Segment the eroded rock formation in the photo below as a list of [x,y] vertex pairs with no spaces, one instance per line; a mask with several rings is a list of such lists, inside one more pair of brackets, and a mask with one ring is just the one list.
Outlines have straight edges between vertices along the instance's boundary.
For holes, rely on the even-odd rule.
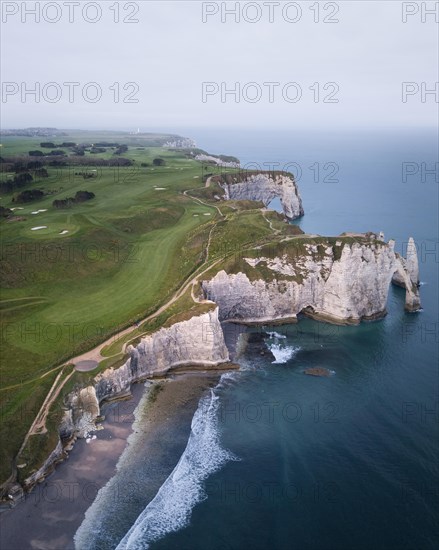
[[[420,281],[419,278],[419,268],[417,252],[416,245],[413,238],[410,237],[407,244],[406,258],[400,257],[401,262],[403,266],[411,281],[412,285],[419,286]],[[392,281],[399,286],[406,287],[406,283],[405,276],[401,274],[398,270],[394,275]],[[392,242],[394,243],[394,241],[389,241],[389,243]]]
[[136,347],[130,346],[128,350],[130,357],[123,365],[117,368],[110,368],[96,375],[91,384],[73,391],[67,396],[64,415],[59,430],[60,439],[53,451],[41,467],[23,482],[24,489],[28,490],[53,470],[55,464],[64,458],[76,439],[85,437],[96,428],[96,421],[100,416],[102,402],[130,395],[130,388],[134,382],[163,374],[175,367],[187,366],[214,367],[229,362],[229,354],[224,341],[224,336],[218,317],[218,307],[208,312],[171,325],[143,338]]
[[262,201],[266,207],[276,197],[280,198],[284,214],[290,219],[298,218],[304,214],[301,198],[296,184],[292,176],[273,173],[259,173],[259,174],[225,177],[220,184],[225,192],[225,200],[245,200]]
[[229,356],[218,316],[218,307],[213,310],[175,324],[144,337],[136,347],[130,346],[127,350],[131,357],[118,369],[109,368],[95,377],[92,385],[70,395],[67,409],[61,430],[62,437],[68,437],[74,434],[83,438],[93,427],[96,419],[100,414],[100,404],[106,400],[129,395],[131,384],[139,380],[163,374],[173,368],[186,365],[213,367],[229,361]]
[[376,319],[385,315],[389,286],[396,272],[406,288],[406,311],[415,311],[421,308],[417,286],[413,284],[405,261],[394,252],[393,243],[387,244],[375,238],[356,239],[341,237],[337,239],[323,238],[312,241],[293,239],[287,242],[278,255],[266,247],[261,249],[255,257],[245,257],[227,271],[221,270],[210,279],[202,282],[202,287],[207,298],[218,303],[221,320],[249,323],[267,323],[273,321],[293,321],[302,312],[319,319],[342,324],[357,324],[364,319]]

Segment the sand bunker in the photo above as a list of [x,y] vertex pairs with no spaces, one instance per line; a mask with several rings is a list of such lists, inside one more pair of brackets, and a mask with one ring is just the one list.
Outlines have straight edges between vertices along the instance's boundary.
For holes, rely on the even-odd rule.
[[63,235],[69,233],[69,231],[68,230],[64,230],[62,231],[58,234]]
[[158,190],[166,190],[166,188],[162,187],[156,187],[153,189]]
[[46,209],[42,209],[35,211],[31,212],[31,214],[38,214],[42,212],[46,212],[48,210]]
[[39,226],[31,228],[32,231],[34,231],[42,229],[46,229],[48,227],[46,226]]
[[93,370],[98,366],[98,362],[94,360],[84,360],[77,362],[74,369],[80,372],[87,372]]
[[211,213],[205,213],[202,215],[207,216],[211,216]]

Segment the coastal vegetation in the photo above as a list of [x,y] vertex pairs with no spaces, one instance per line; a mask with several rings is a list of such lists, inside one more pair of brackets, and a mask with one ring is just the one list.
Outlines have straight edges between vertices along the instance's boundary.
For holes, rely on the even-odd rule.
[[[39,137],[3,136],[0,184],[2,194],[1,295],[0,303],[2,338],[1,393],[1,483],[7,479],[20,446],[60,369],[71,358],[94,347],[129,326],[136,329],[126,340],[212,308],[211,304],[195,303],[188,289],[161,314],[145,323],[141,322],[168,301],[197,271],[244,246],[277,238],[275,228],[286,235],[292,230],[277,214],[261,210],[261,204],[250,201],[233,201],[217,204],[222,191],[215,184],[206,188],[203,167],[185,150],[157,147],[157,142],[169,140],[169,136],[98,133],[79,133],[66,136],[60,144],[54,141],[41,142]],[[50,436],[32,436],[27,473],[35,467],[53,442]],[[106,358],[102,368],[123,363],[122,342],[117,341],[102,352]],[[61,403],[59,399],[53,404],[58,412],[52,410],[49,418],[58,418]],[[26,205],[27,200],[38,200],[38,211]],[[220,167],[209,167],[212,173],[220,173]],[[87,191],[83,190],[84,173],[87,177]],[[26,189],[17,195],[16,190],[24,185]],[[38,444],[43,450],[34,453]]]
[[[210,270],[243,266],[243,254],[251,256],[252,250],[268,246],[275,250],[286,239],[303,239],[302,232],[297,225],[287,223],[283,215],[265,208],[262,202],[247,200],[224,200],[223,181],[232,182],[246,175],[231,167],[207,166],[195,159],[196,150],[157,146],[158,141],[166,143],[171,137],[109,133],[65,135],[62,143],[40,141],[39,137],[6,136],[3,141],[1,172],[2,199],[1,298],[2,357],[0,398],[2,418],[0,433],[2,439],[0,483],[6,481],[14,469],[21,480],[38,469],[53,449],[66,395],[74,388],[84,385],[99,372],[122,365],[128,359],[127,346],[137,344],[142,336],[210,311],[216,306],[203,298],[197,278]],[[73,358],[99,345],[101,359],[97,368],[89,373],[77,372],[70,363]],[[24,203],[29,196],[38,201],[39,210],[34,210]],[[17,181],[26,186],[19,201],[15,192]],[[40,431],[32,429],[39,414],[43,419]],[[54,395],[43,411],[43,404],[49,395]],[[35,154],[38,147],[50,153]],[[224,163],[238,159],[223,156]],[[82,188],[87,178],[87,192]]]

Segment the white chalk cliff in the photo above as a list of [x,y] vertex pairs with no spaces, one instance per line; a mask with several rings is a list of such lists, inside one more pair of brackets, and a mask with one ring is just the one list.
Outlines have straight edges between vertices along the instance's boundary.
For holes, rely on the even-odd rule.
[[264,248],[257,257],[244,258],[244,269],[234,273],[221,270],[210,279],[202,281],[202,287],[206,297],[219,305],[220,320],[250,323],[293,320],[302,312],[319,319],[345,324],[356,324],[365,319],[376,319],[385,315],[389,286],[396,272],[406,287],[406,311],[415,311],[421,308],[417,286],[413,285],[404,260],[394,252],[393,243],[386,244],[377,240],[348,242],[342,238],[334,243],[322,241],[318,244],[304,243],[299,254],[291,254],[288,248],[296,247],[294,239],[285,244],[284,253],[278,256],[264,257]]
[[[419,278],[419,268],[417,252],[416,245],[413,238],[410,237],[407,244],[406,258],[400,257],[402,264],[410,278],[412,285],[419,286],[420,281]],[[394,275],[392,281],[393,282],[398,285],[404,287],[406,286],[406,282],[404,277],[397,271]]]
[[276,197],[280,198],[284,214],[290,219],[298,218],[304,214],[301,198],[296,184],[292,176],[268,173],[254,174],[256,175],[240,176],[231,175],[231,178],[223,178],[221,185],[225,192],[225,200],[245,200],[262,201],[266,207]]
[[[66,453],[61,442],[70,444],[78,437],[84,437],[94,429],[103,402],[128,395],[132,383],[163,374],[174,368],[191,365],[214,368],[229,361],[229,355],[220,321],[254,323],[293,322],[301,312],[318,319],[341,324],[357,324],[363,320],[380,318],[386,314],[386,306],[391,282],[405,288],[405,309],[411,313],[420,309],[418,260],[414,240],[409,238],[406,259],[395,252],[393,241],[385,242],[384,235],[371,233],[363,235],[345,234],[336,238],[301,236],[286,238],[279,242],[247,251],[244,258],[225,258],[223,268],[216,266],[206,273],[201,283],[204,296],[217,304],[213,310],[173,324],[142,338],[136,346],[128,347],[129,358],[121,367],[108,369],[96,375],[88,386],[74,389],[66,398],[64,417],[59,430],[60,438],[55,448],[42,467],[22,484],[29,489],[48,473],[53,466]],[[302,202],[293,176],[269,172],[251,175],[225,174],[218,183],[224,189],[225,199],[262,201],[266,206],[276,197],[280,198],[285,216],[291,219],[303,216]]]
[[139,380],[165,374],[170,369],[187,365],[195,366],[214,367],[229,361],[229,356],[221,326],[218,317],[218,307],[208,312],[174,324],[142,338],[137,347],[129,346],[130,358],[119,368],[109,368],[95,377],[92,385],[71,394],[61,430],[63,437],[74,435],[82,437],[93,427],[96,419],[100,414],[100,404],[109,399],[129,394],[131,384]]

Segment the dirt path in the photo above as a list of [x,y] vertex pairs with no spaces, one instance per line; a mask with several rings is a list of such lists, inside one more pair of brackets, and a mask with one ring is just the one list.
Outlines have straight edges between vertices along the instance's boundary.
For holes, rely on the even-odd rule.
[[58,396],[61,390],[74,373],[73,369],[70,374],[65,377],[63,381],[59,383],[60,378],[63,374],[62,370],[56,378],[43,403],[24,439],[20,448],[17,454],[15,464],[26,446],[29,439],[32,435],[42,434],[47,432],[46,421],[51,406]]
[[[191,287],[192,287],[191,295],[196,303],[202,303],[194,298],[193,292],[193,288],[198,281],[201,276],[217,264],[223,259],[220,258],[208,266],[202,271],[196,275],[183,286],[170,300],[155,312],[143,320],[142,323],[149,321],[153,319],[159,315],[168,308],[174,303]],[[126,349],[130,342],[126,342],[128,343],[123,344],[122,350],[125,354]],[[140,337],[144,336],[147,333],[144,333],[137,336]]]
[[[194,287],[200,277],[224,259],[220,258],[214,262],[209,264],[209,250],[213,231],[218,223],[214,223],[210,231],[207,244],[205,251],[206,255],[204,262],[191,276],[182,283],[180,287],[167,302],[160,307],[153,313],[144,318],[141,323],[150,321],[158,316],[171,306],[191,287],[191,296],[195,303],[208,303],[210,300],[200,300],[195,297],[194,292]],[[16,458],[19,458],[31,435],[40,434],[46,432],[46,420],[51,406],[58,396],[61,390],[74,373],[75,369],[62,380],[63,370],[61,370],[57,376],[30,428],[24,439]],[[26,381],[28,383],[42,378],[57,370],[62,369],[70,364],[76,365],[85,361],[96,361],[97,363],[109,357],[104,357],[101,353],[104,348],[138,329],[137,325],[127,328],[112,336],[91,350],[75,357],[52,369],[32,380]],[[225,217],[222,213],[219,207],[205,202],[201,199],[194,197],[189,194],[189,189],[182,193],[189,198],[209,208],[215,208],[218,212],[221,219]],[[271,221],[266,218],[263,210],[263,215],[270,227],[274,233],[279,233],[279,230],[275,230],[272,225]],[[124,354],[130,342],[125,342],[122,347],[122,351]],[[211,176],[206,181],[206,187],[210,186]],[[146,333],[135,336],[138,337],[144,336]],[[10,389],[16,386],[11,386],[3,389]]]
[[274,234],[279,234],[280,232],[280,230],[274,228],[272,224],[272,221],[270,220],[266,217],[266,212],[269,210],[266,208],[262,209],[261,208],[262,214],[262,215],[269,225],[270,229],[272,230]]
[[[37,377],[23,382],[26,384],[34,382],[47,376],[53,372],[62,368],[69,364],[77,364],[84,361],[101,361],[107,357],[101,354],[102,349],[136,330],[137,326],[130,326],[107,339],[91,350],[76,356],[53,368]],[[172,298],[152,314],[143,319],[140,323],[144,323],[153,319],[162,313],[184,294],[190,285],[194,285],[197,277],[203,274],[215,264],[212,264],[199,274],[191,277],[189,281],[184,281],[180,289],[175,292]],[[187,194],[189,190],[183,192],[187,197],[200,203],[208,207],[212,207],[216,208],[222,218],[223,215],[218,207],[206,203],[200,199]],[[209,234],[208,242],[206,248],[206,256],[205,263],[209,260],[209,251],[214,224]],[[17,387],[21,387],[23,383],[19,383],[11,386],[1,388],[0,391],[10,390]]]

